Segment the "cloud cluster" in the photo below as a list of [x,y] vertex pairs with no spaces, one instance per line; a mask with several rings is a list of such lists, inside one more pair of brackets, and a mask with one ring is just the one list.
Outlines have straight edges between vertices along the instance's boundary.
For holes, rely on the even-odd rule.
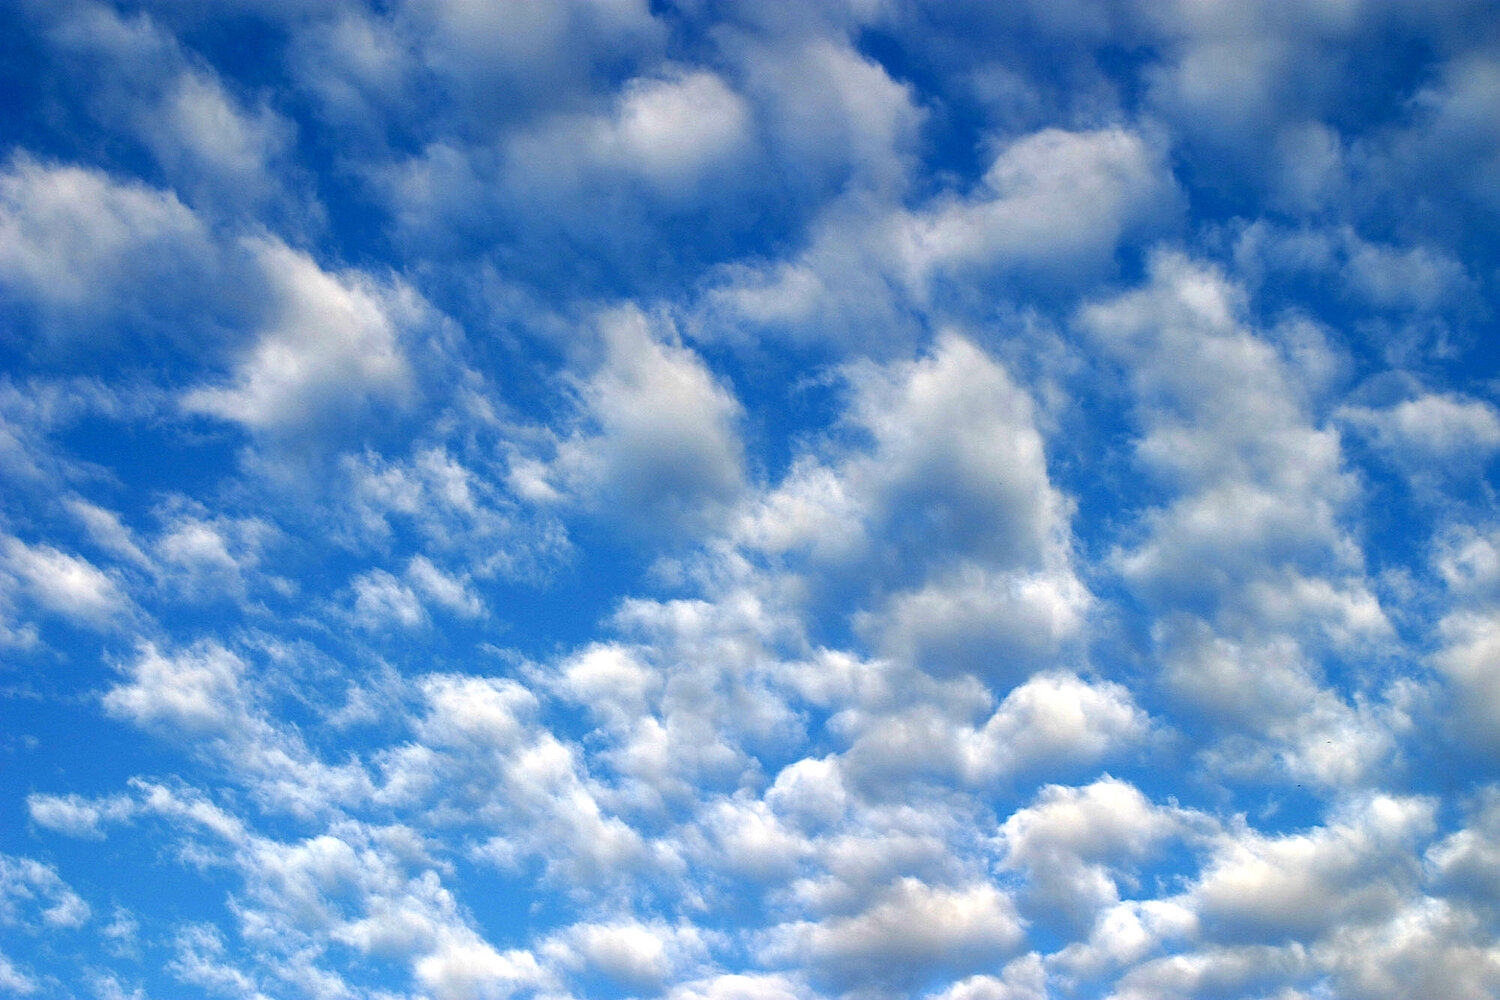
[[19,0],[0,11],[7,102],[0,190],[0,992],[24,997],[439,1000],[1005,1000],[1488,997],[1499,994],[1500,525],[1493,504],[1500,429],[1490,325],[1500,173],[1500,23],[1482,0],[1297,0],[1266,6],[1120,0],[801,3],[226,0],[221,4]]

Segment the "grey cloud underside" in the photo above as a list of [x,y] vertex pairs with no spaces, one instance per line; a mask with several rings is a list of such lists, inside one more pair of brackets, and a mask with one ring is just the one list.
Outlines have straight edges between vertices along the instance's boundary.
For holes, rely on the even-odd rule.
[[[1500,46],[1484,3],[1362,0],[1243,6],[1182,2],[719,4],[235,0],[218,7],[26,2],[8,16],[41,62],[49,112],[8,144],[0,178],[0,686],[14,724],[0,786],[16,828],[0,840],[0,993],[34,996],[471,1000],[663,997],[667,1000],[1478,999],[1500,994],[1500,535],[1492,486],[1500,435],[1489,333],[1500,159]],[[263,67],[225,48],[226,24],[267,49]],[[1357,71],[1401,52],[1387,79]]]

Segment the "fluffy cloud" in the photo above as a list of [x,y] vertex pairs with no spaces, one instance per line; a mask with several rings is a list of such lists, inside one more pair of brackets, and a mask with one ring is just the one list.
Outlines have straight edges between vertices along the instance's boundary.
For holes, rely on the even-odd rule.
[[1189,894],[1207,933],[1224,941],[1278,943],[1284,939],[1313,940],[1331,928],[1376,923],[1392,915],[1414,889],[1418,871],[1412,845],[1432,831],[1432,802],[1376,796],[1352,805],[1335,822],[1306,834],[1270,837],[1252,834],[1228,838],[1218,846]]
[[403,406],[415,393],[414,378],[401,340],[408,330],[429,320],[425,304],[413,291],[399,284],[387,287],[357,273],[329,274],[307,256],[284,245],[268,242],[251,245],[251,253],[267,285],[271,305],[263,327],[237,365],[228,385],[194,388],[182,398],[184,409],[240,423],[253,432],[274,436],[296,435],[327,424],[348,421],[377,406]]
[[1176,190],[1158,147],[1135,132],[1119,128],[1077,132],[1049,128],[1005,145],[970,193],[947,192],[911,209],[868,199],[834,203],[812,229],[805,251],[776,265],[726,268],[724,283],[710,290],[699,321],[710,336],[733,338],[742,323],[791,332],[799,339],[866,338],[874,330],[898,342],[910,336],[907,308],[946,293],[956,284],[1026,279],[1042,288],[1108,272],[1117,247],[1125,236],[1159,227],[1175,213]]
[[1493,406],[1483,401],[1442,394],[1428,394],[1387,407],[1350,407],[1341,414],[1351,425],[1369,436],[1375,445],[1403,467],[1418,475],[1432,471],[1442,472],[1472,468],[1500,449],[1500,416]]
[[518,492],[547,500],[560,487],[574,492],[593,507],[608,498],[606,508],[639,528],[690,526],[733,500],[743,485],[742,448],[735,425],[741,409],[733,394],[712,376],[696,353],[674,340],[671,329],[660,330],[640,311],[625,309],[598,318],[601,360],[595,369],[575,383],[585,425],[579,432],[560,442],[549,469],[516,482]]
[[1082,788],[1046,786],[1035,804],[1012,814],[999,830],[1005,868],[1026,872],[1030,887],[1029,903],[1048,915],[1055,914],[1078,927],[1088,928],[1099,911],[1119,901],[1119,881],[1132,863],[1138,862],[1170,836],[1184,832],[1188,821],[1175,810],[1158,808],[1131,784],[1107,777]]
[[130,605],[116,580],[83,558],[45,546],[31,546],[16,537],[0,538],[0,602],[7,603],[6,597],[23,595],[43,610],[98,627],[126,613]]
[[733,168],[749,143],[749,114],[743,100],[715,74],[700,71],[657,79],[643,78],[627,83],[610,115],[559,121],[513,139],[505,154],[508,183],[544,197],[577,196],[579,189],[587,190],[591,173],[617,184],[621,174],[636,177],[667,200],[690,194],[712,176]]
[[51,927],[75,928],[90,918],[90,906],[60,878],[54,868],[30,858],[0,855],[0,924],[12,926],[38,923]]
[[246,724],[246,693],[241,683],[246,664],[235,654],[216,644],[207,644],[178,656],[164,655],[151,645],[141,649],[135,662],[128,667],[129,682],[113,688],[104,698],[105,707],[112,713],[126,717],[140,724],[195,738],[224,735]]
[[193,299],[194,284],[213,274],[215,250],[205,224],[171,192],[154,189],[138,182],[112,180],[105,172],[75,166],[49,165],[25,156],[14,158],[0,180],[0,276],[11,300],[37,311],[47,337],[63,349],[73,347],[84,329],[115,329],[120,316],[138,323],[162,317],[164,298]]
[[1014,950],[1023,938],[1022,927],[1009,899],[996,887],[985,884],[947,888],[930,886],[914,879],[902,879],[863,913],[779,926],[771,931],[762,954],[771,961],[801,960],[810,963],[818,975],[836,986],[874,984],[899,989],[919,982],[938,970],[962,972],[983,968]]

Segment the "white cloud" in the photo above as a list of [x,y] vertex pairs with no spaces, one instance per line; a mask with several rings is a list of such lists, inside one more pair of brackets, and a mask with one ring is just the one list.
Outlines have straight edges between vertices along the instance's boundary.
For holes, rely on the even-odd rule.
[[551,465],[551,479],[601,510],[641,529],[660,531],[683,525],[700,524],[738,496],[744,485],[742,445],[736,427],[742,408],[730,390],[712,375],[700,356],[635,308],[623,308],[604,314],[597,321],[602,356],[597,367],[575,380],[585,427],[560,443]]
[[40,986],[37,980],[15,964],[4,954],[0,954],[0,987],[12,991],[17,995],[24,996],[29,995],[37,991]]
[[804,985],[785,975],[756,973],[749,974],[731,973],[679,984],[666,994],[668,1000],[812,1000],[814,994]]
[[267,551],[280,541],[279,532],[268,522],[260,518],[209,517],[189,503],[172,504],[162,515],[164,523],[161,533],[153,540],[152,549],[156,556],[155,569],[158,579],[188,600],[206,600],[221,596],[243,601],[253,585],[278,581],[274,578],[267,579],[259,571]]
[[536,103],[576,90],[592,59],[654,51],[664,34],[644,0],[588,0],[560,8],[538,7],[520,0],[504,0],[496,4],[478,4],[465,0],[409,0],[399,12],[417,33],[423,61],[450,83],[460,98],[489,99],[507,88]]
[[163,654],[155,645],[143,644],[134,662],[124,668],[129,681],[112,688],[104,697],[104,707],[112,714],[128,718],[139,725],[192,739],[230,735],[247,725],[247,693],[241,683],[247,668],[241,657],[216,643],[205,642],[178,654]]
[[1367,309],[1404,314],[1452,314],[1472,305],[1477,286],[1461,260],[1435,242],[1385,243],[1371,240],[1349,225],[1304,225],[1296,228],[1261,219],[1242,227],[1233,254],[1245,278],[1263,282],[1275,276],[1317,275],[1333,281],[1340,297]]
[[538,858],[560,884],[578,889],[631,877],[633,869],[649,861],[649,852],[640,832],[606,810],[578,749],[537,724],[538,700],[533,693],[513,680],[480,677],[430,676],[420,683],[427,709],[417,729],[425,745],[388,759],[386,796],[395,803],[403,796],[424,796],[440,788],[443,799],[492,835],[481,854],[504,864],[515,858]]
[[[64,835],[56,866],[0,855],[1,991],[143,999],[147,963],[180,988],[240,998],[562,1000],[605,992],[688,1000],[955,1000],[1486,997],[1498,991],[1500,808],[1474,781],[1500,733],[1500,541],[1481,504],[1500,425],[1472,347],[1495,274],[1481,230],[1492,202],[1494,58],[1467,24],[1482,0],[1297,0],[1271,11],[1208,3],[730,3],[230,0],[223,9],[71,0],[17,10],[37,72],[20,91],[19,136],[80,166],[16,154],[0,171],[0,289],[13,334],[0,341],[0,637],[11,664],[0,686],[29,724],[0,742],[39,844]],[[203,896],[177,924],[140,879],[111,882],[100,856],[180,862]],[[95,709],[109,718],[111,760],[90,771],[49,726]],[[109,906],[97,919],[63,876]]]
[[738,797],[732,800],[723,799],[701,806],[697,822],[706,837],[706,861],[716,867],[753,882],[783,882],[794,873],[799,860],[811,853],[811,847],[797,832],[784,825],[776,814],[762,802]]
[[480,599],[470,588],[466,580],[444,572],[423,555],[413,556],[407,565],[406,574],[412,585],[433,603],[461,618],[473,618],[483,614],[484,607]]
[[671,979],[680,977],[683,970],[700,965],[706,944],[692,925],[672,926],[660,921],[648,923],[628,920],[575,924],[551,936],[538,948],[545,958],[575,968],[584,968],[603,975],[625,989],[657,994]]
[[351,612],[354,621],[367,630],[378,631],[394,627],[409,630],[425,627],[431,622],[427,607],[432,606],[460,619],[472,619],[484,615],[484,605],[465,577],[456,576],[439,569],[428,557],[417,555],[411,557],[401,578],[383,569],[372,569],[358,575],[350,582],[354,600]]
[[[873,441],[869,450],[855,449],[822,466],[801,465],[741,521],[744,543],[772,551],[809,549],[834,561],[863,555],[875,546],[886,545],[907,555],[916,567],[959,555],[985,569],[1022,571],[1006,583],[1024,592],[1028,585],[1026,571],[1068,572],[1067,500],[1048,479],[1044,441],[1037,428],[1034,403],[1007,370],[969,340],[951,331],[940,337],[930,353],[913,361],[854,365],[847,374],[852,391],[846,421]],[[1054,586],[1077,601],[1078,582],[1064,578],[1049,582],[1031,581],[1031,587]],[[852,521],[863,529],[865,538],[823,542],[824,533],[853,534]],[[1042,621],[1042,632],[1051,631],[1053,622]]]
[[1020,139],[1002,149],[984,175],[982,191],[966,199],[943,201],[897,221],[893,239],[902,274],[914,289],[924,288],[935,272],[993,268],[1063,275],[1100,266],[1129,231],[1155,224],[1174,209],[1176,193],[1161,152],[1139,134],[1117,128],[1083,133],[1051,128]]
[[411,629],[426,625],[428,620],[423,603],[414,590],[385,570],[376,569],[360,574],[351,583],[354,595],[353,618],[365,629],[378,630],[394,626]]
[[418,959],[414,968],[416,980],[438,1000],[501,1000],[537,983],[543,978],[537,962],[528,952],[500,952],[473,932],[444,934],[435,951]]
[[833,757],[805,758],[789,765],[781,771],[765,794],[765,801],[779,814],[788,817],[801,826],[823,826],[837,822],[844,814],[849,804],[849,794],[843,783],[838,760]]
[[907,182],[920,129],[927,116],[914,90],[843,40],[814,35],[786,44],[765,44],[748,37],[733,37],[725,47],[738,63],[746,91],[753,97],[767,133],[770,154],[785,161],[793,177],[802,184],[880,191],[898,190]]
[[30,858],[0,854],[0,925],[38,930],[45,928],[77,928],[90,918],[90,907],[58,874],[55,868]]
[[1437,628],[1444,645],[1433,657],[1432,663],[1452,687],[1456,696],[1449,724],[1461,739],[1481,747],[1493,747],[1496,743],[1497,725],[1500,721],[1500,697],[1497,693],[1497,683],[1500,679],[1500,615],[1493,611],[1464,611],[1455,612],[1444,617]]
[[116,579],[82,558],[44,545],[32,546],[15,537],[0,538],[0,587],[22,593],[47,611],[97,627],[105,627],[128,612],[130,604]]
[[193,285],[214,272],[216,252],[204,223],[173,194],[130,181],[116,181],[100,171],[81,167],[48,165],[20,155],[0,175],[0,279],[11,295],[34,306],[42,317],[44,334],[61,349],[77,349],[84,331],[98,331],[105,343],[119,335],[115,319],[149,322],[169,311],[171,301],[191,301],[196,294]]
[[875,635],[882,652],[900,662],[917,663],[938,674],[969,672],[999,680],[1020,678],[1032,664],[1047,662],[1081,633],[1093,597],[1072,573],[991,573],[971,564],[960,564],[952,575],[926,582],[921,588],[894,594],[878,612],[864,614],[859,620],[864,630]]
[[1442,475],[1470,470],[1500,449],[1500,415],[1494,406],[1486,402],[1453,394],[1433,393],[1406,400],[1388,407],[1350,406],[1340,410],[1339,415],[1355,429],[1369,436],[1375,445],[1405,469],[1415,474]]
[[292,140],[290,123],[264,105],[252,109],[241,106],[213,76],[186,71],[174,80],[161,96],[161,102],[138,126],[169,174],[182,178],[187,189],[203,188],[206,195],[232,204],[250,202],[270,197],[279,183],[272,164],[286,154]]
[[73,794],[63,796],[34,793],[26,798],[28,814],[31,821],[45,828],[71,836],[92,839],[101,839],[104,835],[102,823],[127,819],[136,811],[131,801],[124,797],[93,799]]
[[1427,851],[1424,859],[1428,872],[1446,895],[1474,901],[1482,909],[1500,909],[1500,789],[1488,784],[1479,790],[1468,812],[1467,823],[1434,845]]
[[1420,868],[1412,846],[1432,832],[1434,817],[1432,800],[1374,795],[1347,805],[1331,824],[1299,835],[1265,836],[1250,831],[1224,836],[1188,894],[1206,933],[1229,943],[1280,943],[1287,940],[1312,941],[1330,930],[1378,923],[1394,914],[1415,890]]
[[1039,674],[1011,691],[990,718],[965,742],[965,771],[977,779],[1033,771],[1045,767],[1069,768],[1093,765],[1124,749],[1144,743],[1152,724],[1124,686],[1110,682],[1090,683],[1070,673]]
[[1035,803],[1012,814],[1001,826],[998,837],[1003,848],[1002,867],[1026,873],[1029,885],[1027,901],[1047,914],[1060,916],[1077,928],[1090,928],[1097,913],[1118,903],[1121,878],[1169,838],[1191,832],[1196,822],[1180,810],[1156,806],[1131,784],[1108,776],[1081,788],[1045,785]]
[[954,983],[939,992],[928,994],[928,1000],[1044,1000],[1048,997],[1047,974],[1038,954],[1034,952],[1012,961],[1005,966],[1000,975],[975,975]]
[[1486,754],[1496,747],[1496,723],[1500,718],[1500,698],[1496,698],[1497,655],[1500,651],[1500,563],[1492,529],[1451,523],[1437,536],[1432,565],[1444,583],[1447,606],[1432,628],[1435,647],[1427,659],[1441,681],[1441,694],[1431,711],[1431,724],[1439,725],[1446,736]]
[[64,501],[65,505],[82,524],[95,544],[116,557],[138,566],[150,568],[150,560],[139,547],[130,530],[122,521],[118,513],[99,506],[79,497],[71,497]]
[[1466,601],[1493,601],[1500,598],[1500,536],[1478,531],[1469,526],[1455,526],[1445,536],[1438,539],[1434,559],[1435,568],[1451,592],[1460,599]]
[[1339,987],[1344,994],[1364,1000],[1398,1000],[1412,995],[1434,993],[1459,1000],[1484,1000],[1500,988],[1500,957],[1494,948],[1493,937],[1475,915],[1437,900],[1425,899],[1407,907],[1382,924],[1371,927],[1356,924],[1340,930],[1331,943],[1315,950],[1318,959],[1337,972]]
[[561,117],[507,142],[503,182],[521,192],[567,203],[593,185],[618,185],[621,175],[638,178],[667,200],[690,200],[710,179],[722,181],[724,173],[734,170],[750,144],[750,116],[745,101],[713,73],[700,70],[653,78],[642,78],[626,83],[609,114],[595,117]]
[[[293,124],[263,101],[252,103],[235,94],[211,67],[193,55],[147,13],[123,15],[103,3],[63,4],[54,14],[47,29],[52,55],[89,82],[85,103],[102,128],[127,136],[146,148],[175,188],[183,192],[198,209],[235,213],[265,209],[277,199],[289,200],[286,189],[296,172],[290,157],[295,131]],[[305,210],[296,205],[294,215]]]
[[357,136],[362,131],[377,133],[387,118],[409,110],[412,84],[421,63],[407,36],[388,21],[355,8],[340,8],[329,17],[304,26],[291,41],[287,58],[295,78],[315,97],[324,116]]
[[1098,910],[1086,941],[1071,943],[1048,958],[1049,965],[1066,975],[1089,979],[1104,979],[1112,972],[1138,963],[1163,947],[1195,937],[1198,931],[1197,913],[1177,899],[1148,899],[1144,900],[1124,900]]
[[[1206,996],[1252,996],[1288,981],[1295,981],[1308,975],[1309,963],[1305,949],[1295,944],[1280,948],[1265,946],[1210,947],[1148,960],[1132,968],[1121,977],[1109,1000],[1184,1000]],[[1295,992],[1290,995],[1299,1000]]]
[[[1391,184],[1402,185],[1438,181],[1441,198],[1430,199],[1448,221],[1466,216],[1471,212],[1493,213],[1500,205],[1493,190],[1500,175],[1500,131],[1486,112],[1500,94],[1500,57],[1490,45],[1463,46],[1436,67],[1432,78],[1412,96],[1410,108],[1413,113],[1407,126],[1389,137],[1376,163]],[[1465,13],[1461,4],[1454,9],[1459,16]]]
[[166,966],[166,970],[180,981],[223,995],[255,1000],[262,996],[253,977],[225,959],[226,946],[221,932],[212,925],[199,923],[184,926],[177,934],[174,943],[176,955]]
[[[1387,718],[1324,686],[1319,653],[1387,649],[1395,631],[1364,573],[1364,558],[1349,525],[1357,493],[1335,430],[1321,425],[1310,410],[1322,386],[1306,382],[1289,346],[1250,328],[1244,292],[1219,273],[1173,254],[1158,253],[1145,288],[1084,307],[1078,322],[1126,370],[1140,430],[1135,455],[1166,489],[1166,500],[1142,515],[1138,540],[1114,556],[1124,579],[1156,613],[1153,640],[1163,657],[1168,690],[1191,705],[1216,710],[1231,727],[1265,741],[1263,752],[1279,754],[1282,765],[1327,781],[1358,781],[1390,748]],[[1360,734],[1353,768],[1316,753],[1306,740],[1315,730]],[[1254,758],[1239,749],[1217,758]]]
[[581,651],[561,665],[558,682],[567,697],[607,724],[624,731],[650,710],[663,683],[663,678],[647,665],[640,662],[629,649],[616,645],[595,644]]
[[902,779],[925,777],[979,787],[1025,775],[1077,772],[1143,744],[1151,730],[1149,720],[1122,686],[1110,683],[1089,683],[1070,673],[1050,672],[1036,675],[1010,691],[998,707],[980,722],[971,722],[974,706],[946,691],[953,703],[927,702],[903,690],[900,703],[870,711],[849,709],[835,717],[831,724],[852,741],[841,764],[851,778],[868,788],[897,787]]
[[1023,927],[1008,897],[994,885],[932,886],[912,878],[896,881],[872,906],[854,915],[825,917],[822,921],[785,924],[771,930],[761,950],[761,959],[771,962],[795,961],[809,963],[816,975],[839,987],[875,986],[912,987],[938,971],[963,973],[983,968],[1014,952],[1023,939]]
[[329,273],[304,253],[274,241],[253,242],[249,249],[268,288],[269,302],[267,318],[226,385],[196,387],[182,396],[183,409],[241,423],[251,431],[274,437],[298,436],[367,416],[382,404],[400,409],[413,400],[417,389],[405,343],[433,318],[416,292],[400,282],[382,283],[356,271]]
[[1115,251],[1126,236],[1161,228],[1176,215],[1178,194],[1160,148],[1135,132],[1119,128],[1076,132],[1050,128],[1013,141],[1000,150],[974,192],[944,192],[908,209],[856,191],[832,203],[811,227],[804,251],[774,264],[726,266],[721,282],[708,289],[695,320],[706,338],[742,339],[744,326],[791,333],[795,339],[839,343],[848,348],[871,341],[900,344],[912,338],[910,310],[928,305],[946,283],[1024,277],[1043,286],[1064,285],[1110,270]]
[[[388,456],[369,451],[340,454],[325,525],[342,547],[386,557],[407,531],[418,537],[403,574],[413,586],[420,575],[430,584],[439,583],[412,560],[423,558],[457,583],[484,609],[475,587],[494,576],[540,583],[570,549],[563,527],[549,516],[522,509],[523,500],[538,501],[518,487],[512,494],[504,480],[514,477],[514,462],[489,461],[484,454],[456,453],[444,444],[423,441],[416,443],[409,454]],[[451,608],[466,614],[476,606],[466,597],[460,598],[445,584],[436,588],[457,601]]]

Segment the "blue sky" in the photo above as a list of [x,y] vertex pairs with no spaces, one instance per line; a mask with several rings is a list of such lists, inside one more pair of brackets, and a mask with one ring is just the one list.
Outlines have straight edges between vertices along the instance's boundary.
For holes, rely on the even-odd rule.
[[1494,493],[1500,438],[1494,308],[1500,273],[1500,18],[1485,0],[1018,0],[1014,3],[424,0],[12,0],[0,7],[0,651],[0,994],[43,999],[1038,1000],[1478,1000],[1500,994],[1500,525]]

